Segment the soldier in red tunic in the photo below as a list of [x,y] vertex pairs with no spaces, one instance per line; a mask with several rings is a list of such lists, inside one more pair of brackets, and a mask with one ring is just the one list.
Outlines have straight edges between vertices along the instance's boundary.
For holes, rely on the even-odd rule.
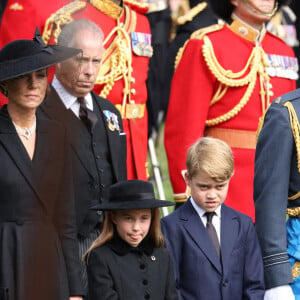
[[[8,0],[6,1],[2,1],[0,5],[5,3],[5,7],[0,8],[4,10],[0,24],[0,49],[5,45],[10,42],[17,39],[31,39],[35,31],[37,25],[41,33],[43,31],[44,23],[47,18],[58,9],[70,1],[68,0],[52,0],[54,1],[42,0],[37,1],[35,0]],[[0,106],[8,102],[1,93],[0,96]]]
[[[15,19],[18,29],[15,34],[10,28],[9,38],[0,37],[0,44],[5,40],[9,39],[14,35],[21,35],[22,29],[20,22],[26,24],[26,29],[30,35],[37,24],[43,34],[43,38],[46,43],[55,42],[61,30],[61,27],[75,19],[82,18],[88,18],[98,25],[104,33],[105,38],[104,45],[106,49],[94,91],[101,96],[111,101],[121,112],[124,130],[127,136],[127,163],[128,179],[136,179],[147,180],[147,150],[148,130],[146,105],[147,95],[146,83],[149,60],[152,54],[150,27],[147,18],[143,15],[148,9],[148,5],[139,3],[132,0],[113,0],[68,1],[64,0],[48,1],[35,1],[31,0],[30,7],[38,4],[40,11],[31,12],[32,20],[29,14],[17,14],[18,10],[14,12]],[[12,16],[5,21],[5,12],[3,18],[3,23],[0,28],[0,35],[9,28],[5,24],[12,24]],[[22,6],[22,0],[17,3]]]
[[254,160],[256,141],[256,133],[260,119],[273,99],[277,96],[295,89],[298,67],[292,48],[288,46],[281,40],[265,30],[264,22],[269,19],[285,1],[239,0],[213,0],[211,5],[217,15],[228,23],[224,25],[215,25],[196,31],[177,55],[177,67],[172,82],[170,100],[167,115],[165,131],[165,143],[175,200],[179,203],[186,200],[186,187],[182,174],[185,170],[185,158],[188,147],[202,136],[210,136],[224,140],[232,147],[235,161],[235,172],[230,185],[226,204],[254,218],[253,190]]
[[58,9],[69,2],[71,1],[66,0],[52,0],[54,1],[42,0],[37,1],[35,0],[7,0],[5,8],[0,25],[0,49],[9,42],[18,39],[31,39],[37,25],[41,33],[46,19],[53,13]]

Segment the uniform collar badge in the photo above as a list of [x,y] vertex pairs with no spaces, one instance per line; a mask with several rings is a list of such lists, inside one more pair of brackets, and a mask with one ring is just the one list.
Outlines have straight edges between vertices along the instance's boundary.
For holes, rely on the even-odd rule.
[[18,11],[19,10],[23,10],[23,6],[17,2],[14,3],[9,6],[10,11],[11,10]]
[[254,42],[260,41],[264,38],[266,31],[265,26],[262,27],[261,31],[259,31],[243,21],[235,15],[233,14],[232,16],[233,22],[229,25],[228,26],[231,30],[243,38],[250,41],[251,42],[256,43]]

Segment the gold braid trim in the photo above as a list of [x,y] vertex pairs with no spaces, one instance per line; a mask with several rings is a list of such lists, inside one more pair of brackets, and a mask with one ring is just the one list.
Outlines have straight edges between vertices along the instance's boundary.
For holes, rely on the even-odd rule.
[[296,207],[294,208],[287,208],[286,211],[289,217],[295,217],[300,215],[300,207]]
[[[214,25],[203,28],[200,29],[192,33],[190,39],[202,39],[205,34],[212,32],[217,31],[223,28],[224,25],[216,24]],[[174,64],[174,69],[175,71],[182,57],[184,50],[185,47],[188,41],[188,39],[183,46],[183,47],[180,48],[177,53]]]
[[184,50],[184,49],[186,45],[187,41],[186,41],[183,47],[179,48],[179,49],[176,55],[174,65],[174,70],[176,70],[179,63],[182,57]]
[[123,3],[137,8],[148,9],[149,9],[149,4],[147,3],[143,3],[133,0],[122,0],[125,2]]
[[300,126],[296,112],[291,102],[288,101],[283,104],[286,108],[287,107],[289,114],[291,127],[293,134],[296,148],[297,154],[298,171],[300,172]]
[[[42,37],[45,43],[48,44],[52,33],[52,31],[55,43],[57,43],[57,40],[59,35],[61,31],[61,27],[66,24],[70,23],[73,19],[71,15],[78,11],[86,7],[86,2],[77,0],[70,3],[60,9],[56,12],[51,15],[46,21]],[[53,31],[54,24],[56,25],[54,32]]]
[[[254,47],[252,52],[244,68],[239,72],[235,73],[230,70],[225,70],[219,63],[215,55],[213,47],[211,41],[206,35],[204,38],[204,44],[202,48],[203,55],[206,62],[209,68],[213,74],[219,81],[227,86],[234,87],[244,86],[248,84],[255,78],[256,80],[256,76],[261,60],[261,52],[260,54],[261,48],[259,47]],[[246,71],[249,69],[250,63],[252,66],[249,73],[244,77],[240,79],[236,79],[245,75]]]
[[90,0],[90,4],[96,8],[100,11],[114,19],[118,19],[120,16],[123,10],[123,8],[117,4],[110,0]]
[[[260,81],[260,92],[263,114],[267,108],[265,107],[269,105],[270,89],[270,83],[269,85],[270,78],[263,67],[268,65],[267,59],[265,53],[261,47],[257,45],[254,48],[244,68],[240,71],[235,73],[230,70],[225,70],[219,63],[215,55],[211,41],[206,35],[203,38],[204,43],[202,48],[202,52],[207,65],[210,70],[222,86],[218,88],[218,89],[211,101],[211,105],[212,105],[219,101],[224,94],[225,94],[228,87],[238,87],[247,86],[245,94],[236,106],[228,112],[218,117],[206,121],[206,126],[214,126],[229,120],[238,114],[248,102],[253,92],[258,74]],[[225,87],[223,91],[220,90],[224,85]],[[247,70],[249,74],[246,74]]]
[[198,4],[188,11],[185,15],[178,17],[177,22],[175,22],[179,25],[182,25],[193,20],[195,16],[196,16],[204,10],[207,6],[207,2],[203,2]]
[[183,196],[178,197],[174,196],[174,199],[175,203],[183,203],[187,201],[187,197],[185,195]]
[[300,196],[300,191],[298,192],[292,196],[288,197],[289,198],[287,199],[292,201],[298,199]]
[[258,125],[256,132],[256,141],[257,141],[262,128],[265,120],[266,112],[267,112],[266,110],[262,117],[259,118]]
[[210,33],[221,30],[224,26],[224,24],[215,24],[210,26],[209,26],[202,28],[201,28],[197,30],[192,33],[190,38],[193,39],[203,39],[203,37],[209,33]]
[[292,273],[293,279],[296,279],[300,274],[300,261],[296,261],[292,267]]
[[129,103],[135,103],[131,98],[131,85],[132,63],[132,54],[131,41],[129,33],[135,29],[136,25],[136,13],[128,8],[127,6],[124,6],[125,10],[125,22],[123,26],[118,19],[118,24],[110,33],[104,41],[104,45],[110,40],[113,35],[116,35],[111,43],[104,53],[101,66],[98,74],[96,84],[103,85],[104,86],[99,96],[106,98],[110,92],[116,80],[117,81],[123,79],[125,86],[123,93],[123,97],[121,113],[123,119],[125,115],[125,108],[127,99]]
[[218,88],[214,95],[213,99],[211,100],[210,105],[211,106],[213,105],[221,99],[227,91],[228,87],[229,86],[224,86],[223,84],[219,84]]

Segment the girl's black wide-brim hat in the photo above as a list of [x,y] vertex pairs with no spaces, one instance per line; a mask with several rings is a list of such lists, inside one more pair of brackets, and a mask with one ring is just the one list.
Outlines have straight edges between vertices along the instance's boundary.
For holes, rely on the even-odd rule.
[[161,207],[174,205],[174,202],[163,200],[155,199],[154,191],[153,186],[150,182],[139,180],[130,180],[126,181],[121,181],[109,187],[109,200],[91,208],[93,209],[106,211],[109,210],[125,210],[136,209],[157,208]]
[[69,58],[81,52],[81,50],[72,48],[55,45],[46,46],[37,27],[33,40],[21,39],[13,41],[5,45],[0,51],[0,82],[10,79],[49,67]]

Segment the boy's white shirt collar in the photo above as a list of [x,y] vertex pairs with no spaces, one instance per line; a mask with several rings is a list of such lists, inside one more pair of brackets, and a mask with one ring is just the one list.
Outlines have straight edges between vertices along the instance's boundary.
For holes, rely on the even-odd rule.
[[[57,78],[54,74],[54,77],[52,83],[51,83],[53,87],[56,91],[61,100],[67,109],[71,109],[75,115],[79,118],[79,108],[80,106],[77,100],[77,97],[69,93]],[[91,93],[88,93],[84,98],[88,109],[93,110],[93,102]]]
[[[190,197],[191,202],[194,208],[198,214],[202,219],[203,216],[206,220],[205,212],[206,214],[206,211],[202,209],[202,208],[198,206],[192,197]],[[215,211],[216,215],[220,218],[221,218],[221,204]]]
[[[220,243],[220,235],[221,217],[221,209],[222,203],[215,211],[216,215],[215,216],[212,220],[212,222],[216,230],[219,241]],[[205,227],[206,227],[207,219],[205,215],[206,211],[202,209],[202,208],[198,206],[192,197],[190,197],[190,200],[192,205],[199,216],[204,226]]]

